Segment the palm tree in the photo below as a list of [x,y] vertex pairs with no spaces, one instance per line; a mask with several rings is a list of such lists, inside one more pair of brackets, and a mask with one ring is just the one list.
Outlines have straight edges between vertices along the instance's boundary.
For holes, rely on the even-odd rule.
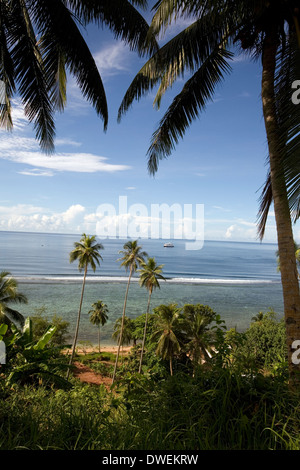
[[[88,236],[84,233],[81,238],[79,242],[74,242],[74,249],[70,253],[70,264],[78,259],[78,267],[79,271],[84,270],[84,274],[79,307],[76,326],[73,343],[69,366],[72,364],[75,353],[76,346],[78,335],[80,321],[81,311],[83,299],[86,280],[88,266],[92,266],[91,267],[95,273],[96,265],[100,265],[100,261],[102,258],[99,252],[100,250],[104,249],[102,244],[97,242],[95,236]],[[68,368],[67,375],[68,379],[70,368]]]
[[108,318],[108,308],[106,304],[100,300],[98,300],[98,301],[92,304],[92,309],[87,313],[91,314],[90,319],[91,323],[98,326],[98,345],[99,353],[101,352],[100,347],[100,325],[102,326],[107,322]]
[[150,306],[151,297],[152,293],[155,288],[160,288],[158,280],[165,280],[161,273],[162,273],[162,269],[163,265],[156,265],[155,259],[153,257],[148,259],[147,263],[141,263],[140,276],[139,282],[142,287],[146,287],[149,293],[147,307],[145,322],[144,330],[144,334],[142,343],[142,347],[140,359],[139,370],[139,374],[141,372],[146,335],[148,318]]
[[10,273],[6,271],[2,271],[0,274],[0,317],[2,317],[2,321],[4,320],[12,323],[16,325],[18,329],[22,330],[25,324],[25,320],[22,314],[16,310],[11,308],[9,305],[10,304],[20,303],[27,304],[28,301],[26,296],[18,291],[18,284],[16,280],[12,277]]
[[260,323],[264,320],[265,316],[265,315],[261,310],[258,314],[252,317],[251,321],[255,323],[257,322]]
[[[112,338],[118,342],[121,346],[123,352],[123,346],[125,345],[129,345],[132,339],[133,326],[132,321],[129,317],[125,316],[123,321],[122,317],[117,319],[114,325],[114,331],[112,335]],[[122,333],[122,338],[121,335],[121,331]]]
[[300,367],[292,362],[293,342],[300,338],[300,296],[293,242],[292,216],[295,222],[299,218],[300,206],[300,190],[299,151],[300,139],[300,107],[293,104],[291,86],[300,77],[300,9],[298,3],[293,0],[266,1],[262,0],[241,0],[237,2],[232,0],[179,0],[175,2],[167,0],[158,0],[154,7],[155,12],[149,31],[157,36],[164,32],[169,24],[179,18],[190,18],[190,25],[164,45],[149,59],[136,76],[126,93],[119,110],[119,120],[124,112],[128,110],[134,99],[138,99],[160,82],[154,103],[159,107],[163,94],[176,80],[187,72],[189,77],[166,111],[153,135],[148,152],[148,166],[150,173],[155,174],[160,160],[171,155],[172,151],[189,126],[205,108],[208,101],[212,99],[216,87],[231,69],[229,61],[234,55],[234,46],[239,53],[239,47],[254,58],[261,59],[262,69],[261,92],[263,113],[268,146],[269,170],[261,198],[258,216],[258,235],[263,238],[270,205],[274,204],[279,254],[281,262],[281,272],[288,351],[290,383]]
[[186,304],[183,309],[185,342],[187,341],[186,347],[196,367],[203,359],[207,361],[210,359],[213,349],[213,338],[209,326],[215,318],[215,312],[210,307],[199,304],[194,305]]
[[176,304],[172,304],[168,305],[161,305],[153,310],[156,316],[155,321],[155,331],[152,336],[152,341],[157,341],[156,354],[164,359],[169,360],[170,374],[173,375],[173,357],[180,352],[181,347],[178,336],[180,324],[180,315],[181,311]]
[[16,92],[21,96],[27,118],[34,123],[37,138],[43,150],[51,152],[54,148],[54,137],[55,133],[54,114],[56,110],[62,111],[66,103],[67,71],[74,76],[83,96],[91,103],[107,128],[108,112],[105,92],[99,72],[92,54],[80,30],[81,27],[91,23],[108,26],[114,34],[116,38],[120,38],[141,55],[150,52],[156,48],[155,39],[146,44],[145,40],[148,29],[147,23],[134,6],[146,7],[148,1],[142,0],[88,0],[71,0],[67,2],[62,0],[19,0],[15,1],[3,0],[0,3],[0,58],[0,79],[5,85],[5,104],[0,106],[0,124],[8,129],[12,128],[11,107],[11,99]]
[[121,329],[119,338],[119,342],[114,369],[112,384],[114,383],[119,356],[120,348],[122,341],[123,330],[127,299],[128,295],[129,287],[132,276],[136,271],[139,266],[144,260],[148,253],[141,251],[143,249],[138,244],[137,240],[132,241],[130,240],[124,244],[123,249],[119,253],[123,255],[118,261],[121,261],[121,267],[125,267],[126,272],[129,270],[129,274],[124,303],[122,317]]

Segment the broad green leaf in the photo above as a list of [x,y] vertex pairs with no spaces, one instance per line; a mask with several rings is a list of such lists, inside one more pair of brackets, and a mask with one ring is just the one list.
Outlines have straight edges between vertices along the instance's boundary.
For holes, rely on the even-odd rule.
[[37,350],[42,350],[48,343],[51,339],[55,332],[57,328],[56,326],[50,326],[43,335],[34,346],[34,349]]

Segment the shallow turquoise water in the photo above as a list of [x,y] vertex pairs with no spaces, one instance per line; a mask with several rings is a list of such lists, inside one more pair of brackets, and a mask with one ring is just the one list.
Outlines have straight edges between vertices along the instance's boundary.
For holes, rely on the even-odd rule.
[[[205,241],[202,250],[187,250],[185,240],[173,240],[174,248],[163,248],[165,240],[142,240],[138,242],[149,256],[155,257],[157,263],[163,265],[163,274],[169,281],[161,283],[161,289],[154,291],[152,298],[152,308],[160,304],[177,303],[180,307],[187,303],[200,303],[208,305],[216,311],[226,323],[227,328],[237,327],[240,331],[248,327],[252,317],[261,310],[266,311],[272,307],[281,317],[283,313],[283,303],[280,276],[277,271],[276,256],[277,245],[269,244]],[[0,250],[1,270],[8,270],[20,282],[20,290],[28,296],[29,304],[18,308],[26,316],[35,313],[36,309],[44,307],[49,318],[55,313],[70,323],[70,334],[73,335],[81,291],[82,274],[78,271],[76,263],[69,264],[69,255],[75,241],[79,241],[81,235],[72,235],[11,232],[0,232]],[[79,336],[80,340],[97,341],[97,328],[90,323],[88,313],[94,301],[101,300],[107,304],[109,311],[109,321],[102,329],[103,342],[112,343],[111,336],[115,320],[121,316],[127,280],[127,274],[118,261],[125,240],[107,239],[99,240],[103,245],[101,267],[94,273],[89,270],[83,305]],[[147,303],[147,291],[139,287],[136,279],[130,285],[126,314],[133,318],[145,311]]]
[[[152,308],[161,304],[176,303],[181,307],[186,303],[199,303],[208,305],[216,311],[226,323],[227,328],[236,327],[239,331],[248,327],[252,317],[261,310],[266,311],[272,307],[281,317],[283,313],[283,307],[281,285],[276,283],[243,285],[236,284],[170,284],[162,283],[161,288],[153,292],[151,304]],[[50,319],[54,312],[70,323],[70,333],[74,331],[81,291],[81,283],[59,282],[61,283],[49,283],[35,284],[20,283],[19,289],[28,296],[29,301],[28,305],[19,308],[25,315],[29,315],[37,308],[45,306]],[[125,282],[87,283],[83,302],[80,329],[80,340],[97,342],[97,328],[90,323],[88,313],[93,302],[101,300],[107,304],[109,311],[109,322],[101,329],[103,342],[113,344],[111,337],[115,320],[122,315],[123,304],[126,286]],[[139,287],[136,282],[132,282],[130,286],[126,311],[126,315],[133,318],[146,311],[147,301],[147,291]]]

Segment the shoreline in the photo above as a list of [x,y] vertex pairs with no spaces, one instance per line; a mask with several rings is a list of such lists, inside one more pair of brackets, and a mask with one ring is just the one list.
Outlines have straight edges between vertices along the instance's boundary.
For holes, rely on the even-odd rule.
[[[78,344],[76,347],[76,352],[82,354],[98,353],[99,355],[98,345],[89,345],[86,347],[83,345]],[[100,345],[100,354],[103,353],[111,353],[116,354],[118,349],[118,345]],[[120,355],[124,355],[129,353],[133,346],[129,345],[130,346],[125,346],[120,348]],[[70,354],[71,352],[71,348],[67,348],[64,352],[66,354]]]
[[[165,284],[178,285],[199,285],[197,286],[205,285],[238,286],[273,285],[281,284],[280,280],[275,278],[274,279],[244,278],[223,278],[179,277],[170,277],[165,279]],[[82,284],[82,278],[78,276],[22,276],[18,275],[14,277],[20,285],[33,284],[51,284],[55,285],[66,284],[72,285],[73,284]],[[125,284],[128,282],[128,277],[100,276],[87,276],[86,283],[91,285],[100,283],[101,284],[114,284],[112,285]],[[134,284],[138,284],[139,278],[132,277],[131,282]]]

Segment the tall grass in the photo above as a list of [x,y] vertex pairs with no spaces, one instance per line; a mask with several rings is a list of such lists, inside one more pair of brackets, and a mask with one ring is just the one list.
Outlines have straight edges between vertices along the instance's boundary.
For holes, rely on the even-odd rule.
[[299,396],[289,391],[284,381],[275,377],[248,377],[225,370],[200,372],[195,378],[180,374],[157,383],[138,374],[128,377],[122,384],[122,392],[112,394],[101,388],[78,384],[71,391],[51,390],[27,387],[12,390],[2,396],[0,408],[0,450],[14,449],[113,450],[258,450],[270,449],[279,450],[300,450],[299,433],[300,413]]

